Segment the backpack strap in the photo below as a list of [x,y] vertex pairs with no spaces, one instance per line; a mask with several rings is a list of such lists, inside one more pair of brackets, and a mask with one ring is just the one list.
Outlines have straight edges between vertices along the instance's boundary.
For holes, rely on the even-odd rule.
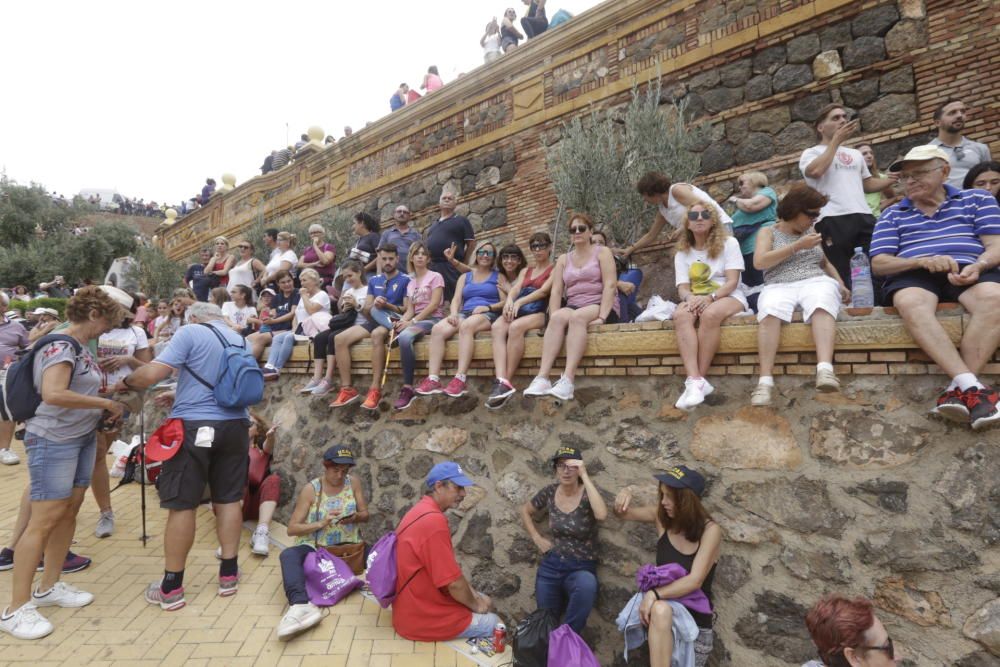
[[[83,348],[79,341],[71,336],[63,334],[54,333],[45,335],[35,342],[31,349],[30,356],[31,358],[30,363],[33,370],[34,361],[37,351],[41,349],[44,345],[57,342],[66,342],[70,343],[74,351],[75,356],[68,387],[72,382],[74,373],[79,356],[82,354]],[[36,391],[40,394],[42,389],[38,388]]]
[[407,529],[416,523],[420,519],[430,514],[434,513],[433,511],[429,511],[419,516],[415,519],[409,524],[405,527],[401,529],[397,529],[396,532],[397,537],[403,533]]
[[[246,348],[246,342],[241,346],[234,345],[228,342],[218,331],[218,330],[209,323],[200,323],[200,325],[209,329],[216,337],[223,346],[224,349],[231,347],[238,347],[245,350]],[[184,363],[183,367],[199,382],[204,386],[211,391],[214,391],[215,385],[210,384],[195,372],[191,367]],[[225,368],[223,368],[221,372],[225,372]]]

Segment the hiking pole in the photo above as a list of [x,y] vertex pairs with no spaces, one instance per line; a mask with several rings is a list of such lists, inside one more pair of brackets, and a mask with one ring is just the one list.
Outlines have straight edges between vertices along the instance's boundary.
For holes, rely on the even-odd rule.
[[142,533],[140,538],[144,547],[146,547],[148,538],[147,532],[146,513],[146,469],[145,448],[146,444],[145,435],[145,422],[144,418],[145,406],[145,391],[141,391],[139,396],[140,400],[140,409],[139,420],[140,434],[139,457],[140,486],[141,526]]
[[[388,366],[391,356],[391,349],[395,336],[395,326],[389,326],[389,336],[386,351],[386,357],[384,363],[383,373],[379,387],[380,392],[381,391],[387,379]],[[390,323],[392,320],[390,317]]]

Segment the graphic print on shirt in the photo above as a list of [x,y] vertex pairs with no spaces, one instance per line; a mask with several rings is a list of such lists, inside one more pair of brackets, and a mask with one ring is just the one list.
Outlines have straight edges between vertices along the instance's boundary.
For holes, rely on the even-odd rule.
[[712,275],[712,269],[705,263],[699,260],[695,260],[690,266],[689,271],[689,280],[691,292],[696,295],[705,295],[710,294],[718,290],[721,286],[716,282],[711,279]]

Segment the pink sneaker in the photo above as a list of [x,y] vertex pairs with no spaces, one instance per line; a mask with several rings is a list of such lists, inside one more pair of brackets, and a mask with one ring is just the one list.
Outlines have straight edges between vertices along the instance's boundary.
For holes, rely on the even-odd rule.
[[422,380],[415,388],[415,392],[420,395],[433,395],[441,393],[443,389],[442,385],[439,380],[434,380],[429,377]]
[[467,389],[467,383],[457,377],[456,377],[451,380],[443,391],[447,395],[451,397],[460,397],[464,395]]

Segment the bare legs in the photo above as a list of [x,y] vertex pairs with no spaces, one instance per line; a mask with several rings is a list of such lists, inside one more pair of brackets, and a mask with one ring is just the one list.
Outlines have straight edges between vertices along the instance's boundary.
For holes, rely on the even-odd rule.
[[[760,376],[772,376],[775,358],[780,341],[781,320],[774,316],[768,315],[758,323],[758,349],[760,372]],[[818,309],[813,312],[810,321],[811,329],[817,356],[817,361],[821,363],[832,363],[835,345],[836,329],[836,320],[831,314],[824,310]]]
[[534,329],[540,329],[544,326],[545,318],[544,313],[537,313],[523,316],[509,322],[502,317],[494,322],[491,329],[495,370],[497,377],[511,380],[516,372],[524,353],[526,333]]
[[47,565],[40,584],[40,590],[48,590],[59,580],[62,569],[76,526],[76,516],[84,497],[86,487],[74,487],[71,496],[65,499],[30,502],[30,517],[23,533],[19,538],[16,545],[10,611],[18,609],[30,600],[34,572],[43,555]]
[[491,330],[491,323],[485,314],[477,314],[464,318],[459,326],[459,342],[457,374],[466,374],[471,364],[474,351],[475,334],[481,331]]
[[112,510],[110,490],[110,478],[107,463],[107,454],[111,443],[117,436],[119,432],[97,432],[96,437],[96,454],[94,468],[91,481],[91,489],[100,512],[108,512]]
[[566,345],[566,366],[563,374],[571,383],[574,379],[576,369],[586,349],[587,335],[587,327],[599,314],[599,305],[591,305],[579,309],[561,308],[552,315],[543,338],[543,352],[538,377],[548,377],[565,339]]
[[721,324],[725,319],[742,311],[744,306],[736,298],[724,297],[706,308],[699,316],[686,308],[678,307],[674,314],[675,328],[679,351],[688,377],[698,378],[706,376],[719,345],[721,337]]
[[[351,376],[350,347],[356,343],[366,338],[370,335],[366,329],[356,325],[338,334],[334,337],[335,357],[341,359],[339,374],[341,388],[347,387],[351,386]],[[329,374],[332,379],[332,371]]]
[[429,375],[440,376],[440,370],[445,352],[446,342],[459,330],[459,326],[451,324],[448,318],[445,318],[436,323],[432,329],[429,344]]
[[671,606],[664,601],[658,601],[653,604],[650,614],[648,633],[648,640],[650,659],[650,667],[670,667],[673,647],[672,612]]

